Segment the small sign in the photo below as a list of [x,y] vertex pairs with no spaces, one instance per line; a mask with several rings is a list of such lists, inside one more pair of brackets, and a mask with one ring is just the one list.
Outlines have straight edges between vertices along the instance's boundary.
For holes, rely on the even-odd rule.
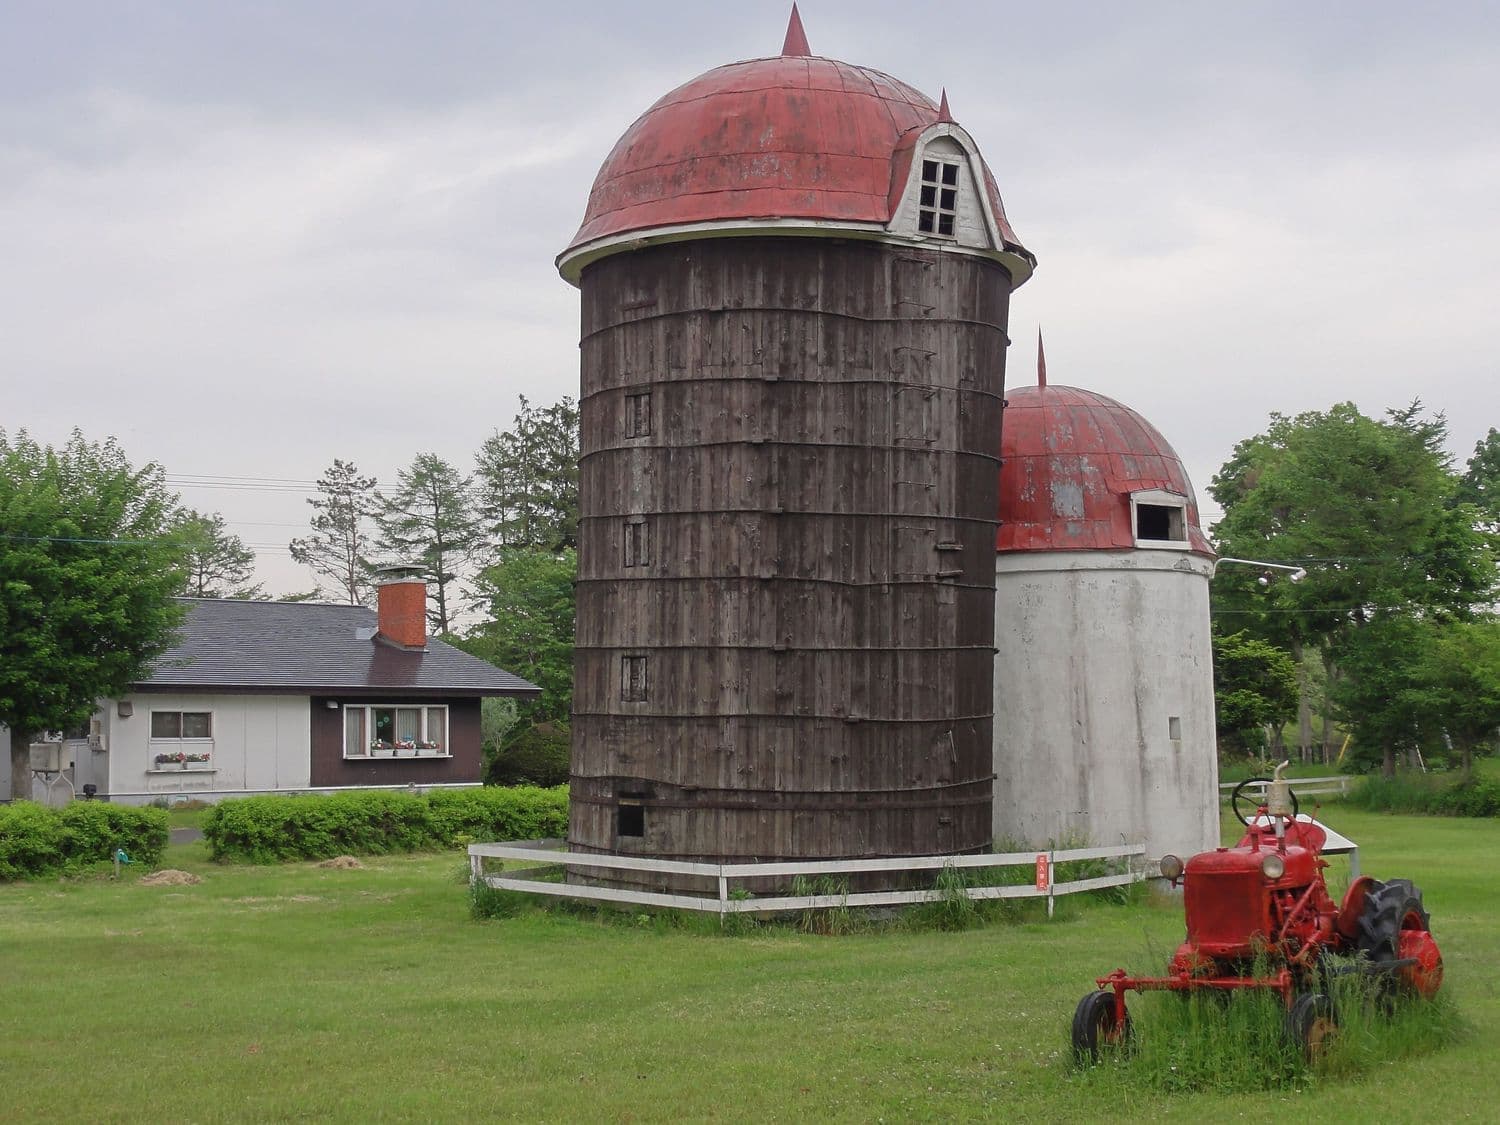
[[1041,853],[1036,856],[1036,869],[1035,884],[1038,891],[1047,891],[1050,883],[1050,870],[1049,859],[1047,853]]

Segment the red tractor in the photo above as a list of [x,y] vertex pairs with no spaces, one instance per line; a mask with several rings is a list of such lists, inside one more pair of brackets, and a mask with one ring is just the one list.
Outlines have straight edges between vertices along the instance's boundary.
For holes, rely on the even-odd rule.
[[[1273,988],[1286,1003],[1286,1032],[1312,1056],[1337,1028],[1337,1014],[1326,983],[1336,969],[1326,955],[1356,958],[1341,968],[1379,975],[1381,988],[1431,998],[1442,984],[1443,964],[1419,891],[1410,881],[1356,878],[1338,905],[1328,895],[1321,852],[1327,834],[1312,820],[1298,817],[1298,803],[1283,775],[1284,761],[1271,779],[1253,778],[1240,783],[1232,793],[1232,809],[1247,830],[1236,846],[1198,854],[1185,863],[1170,854],[1161,860],[1162,875],[1184,888],[1187,937],[1172,956],[1165,976],[1139,977],[1119,969],[1097,980],[1098,989],[1083,997],[1071,1025],[1074,1054],[1085,1062],[1098,1059],[1102,1049],[1127,1042],[1131,1027],[1124,996],[1130,990],[1186,993]],[[1250,806],[1244,792],[1254,784],[1266,784],[1265,804]]]

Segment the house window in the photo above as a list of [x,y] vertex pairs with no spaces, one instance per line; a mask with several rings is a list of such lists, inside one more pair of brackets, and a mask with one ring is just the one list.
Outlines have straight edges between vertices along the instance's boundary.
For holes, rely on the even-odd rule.
[[150,717],[150,740],[208,740],[212,738],[212,713],[197,711],[152,711]]
[[647,697],[648,686],[647,657],[643,655],[627,655],[622,657],[621,697],[623,701],[632,702],[644,701]]
[[1153,548],[1182,548],[1187,546],[1186,499],[1178,494],[1162,490],[1145,490],[1132,495],[1131,500],[1133,527],[1137,547]]
[[625,395],[625,435],[629,438],[635,438],[649,436],[651,432],[651,392],[642,392]]
[[448,740],[448,706],[396,705],[348,705],[344,709],[344,758],[394,757],[447,757],[452,755]]
[[624,529],[624,567],[641,567],[648,566],[650,561],[650,549],[649,526],[642,517],[633,517],[627,520]]
[[945,237],[955,237],[959,175],[959,163],[929,158],[922,161],[918,222],[919,230]]

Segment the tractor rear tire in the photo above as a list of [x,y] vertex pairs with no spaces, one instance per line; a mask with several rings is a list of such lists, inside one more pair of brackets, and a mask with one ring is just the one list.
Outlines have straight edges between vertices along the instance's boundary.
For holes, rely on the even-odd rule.
[[[1383,883],[1375,882],[1368,891],[1359,921],[1356,947],[1378,972],[1379,990],[1384,996],[1419,994],[1430,998],[1440,987],[1442,976],[1441,956],[1430,935],[1430,916],[1424,908],[1421,891],[1409,880],[1397,879]],[[1415,954],[1424,964],[1392,971],[1381,971],[1386,964]]]
[[1302,993],[1296,997],[1287,1013],[1284,1026],[1287,1036],[1301,1051],[1306,1059],[1311,1062],[1321,1058],[1338,1030],[1337,1016],[1331,999],[1324,993]]
[[1109,990],[1097,990],[1086,995],[1078,1004],[1072,1026],[1072,1043],[1075,1059],[1083,1064],[1096,1063],[1107,1052],[1123,1049],[1128,1046],[1132,1035],[1131,1019],[1127,1010],[1123,1022],[1116,1023],[1115,994]]

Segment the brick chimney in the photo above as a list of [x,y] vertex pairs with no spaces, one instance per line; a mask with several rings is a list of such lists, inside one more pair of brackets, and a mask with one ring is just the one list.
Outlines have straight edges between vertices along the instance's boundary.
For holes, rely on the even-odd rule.
[[377,592],[378,634],[394,644],[410,649],[425,649],[427,641],[426,614],[426,582],[415,571],[415,567],[385,567],[379,573]]

